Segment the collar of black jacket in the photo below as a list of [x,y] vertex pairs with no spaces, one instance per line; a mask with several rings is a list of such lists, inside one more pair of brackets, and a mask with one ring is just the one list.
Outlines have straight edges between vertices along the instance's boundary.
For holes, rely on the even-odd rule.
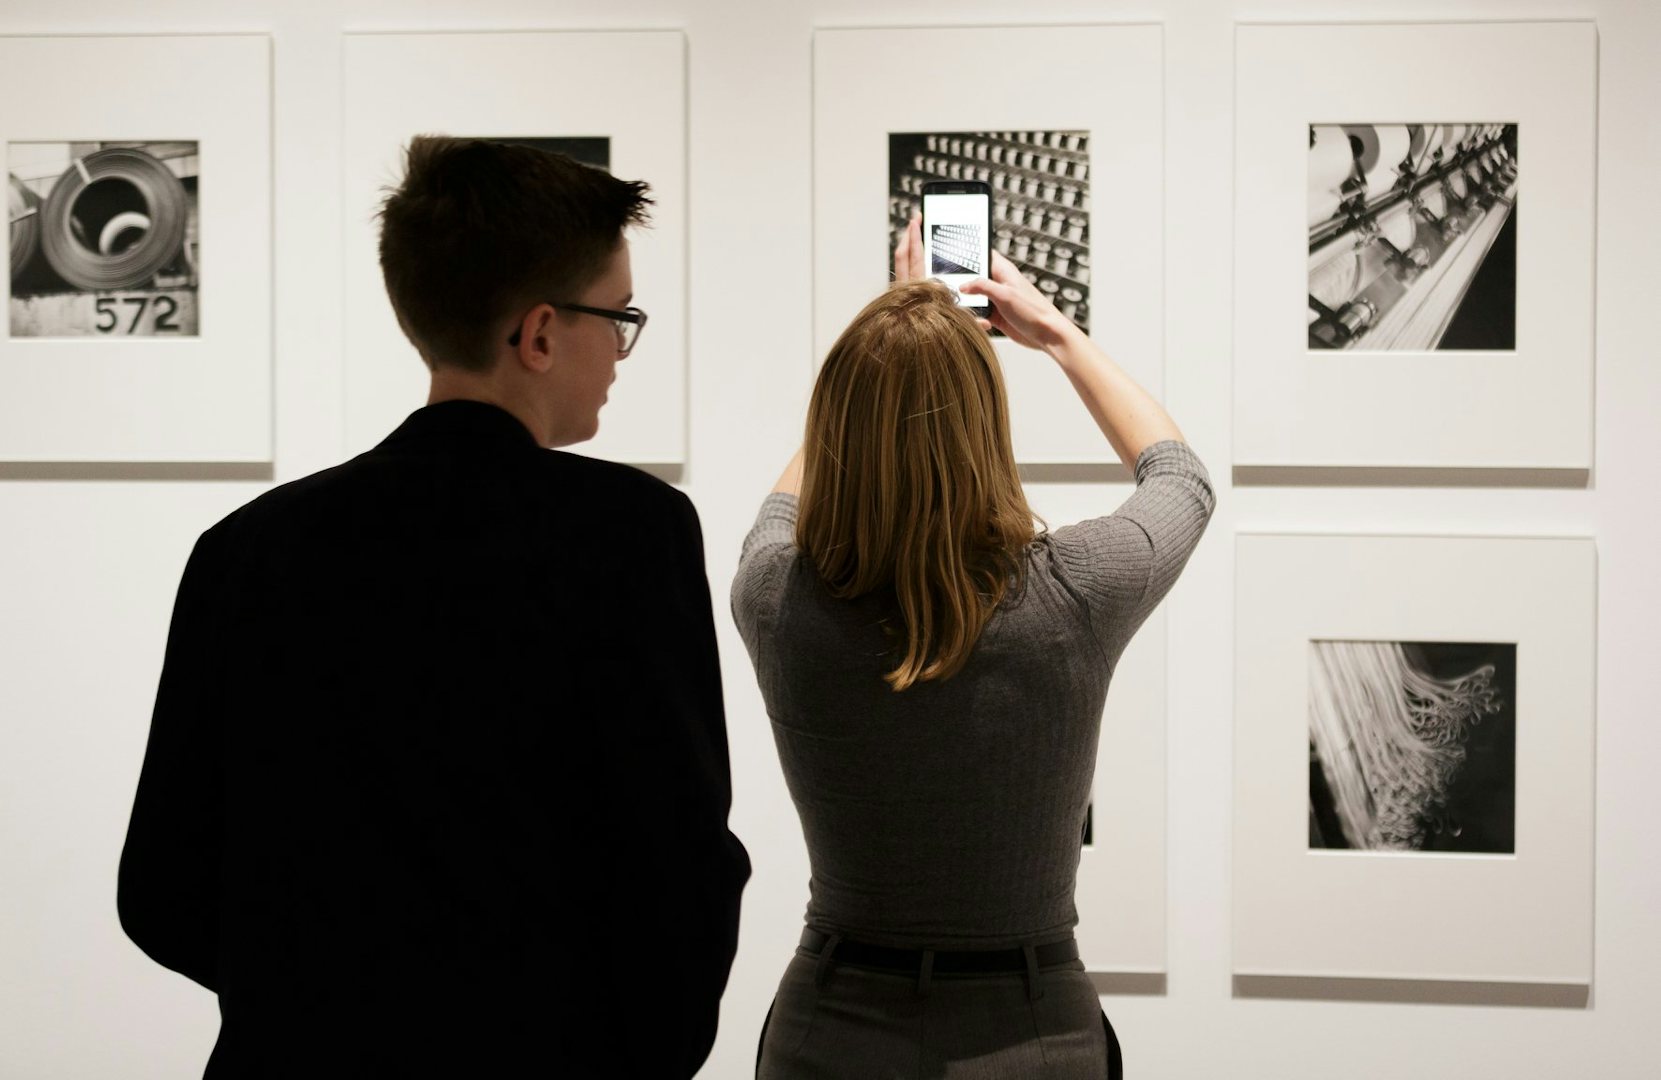
[[496,444],[537,448],[538,444],[530,431],[510,412],[494,404],[468,400],[450,400],[426,406],[414,412],[382,442],[383,446],[416,441],[438,441],[469,444]]

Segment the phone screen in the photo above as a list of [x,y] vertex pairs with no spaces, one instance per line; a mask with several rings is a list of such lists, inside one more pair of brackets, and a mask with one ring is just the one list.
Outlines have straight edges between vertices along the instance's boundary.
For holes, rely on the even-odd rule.
[[[923,199],[924,253],[929,275],[943,282],[956,293],[962,285],[974,279],[989,276],[989,196],[985,194],[925,194]],[[985,296],[958,294],[958,302],[965,307],[984,308],[989,303]]]

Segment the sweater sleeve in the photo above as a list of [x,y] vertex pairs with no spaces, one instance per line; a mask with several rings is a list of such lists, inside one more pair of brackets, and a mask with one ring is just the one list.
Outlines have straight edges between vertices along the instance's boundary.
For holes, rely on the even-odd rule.
[[776,615],[789,564],[796,554],[795,537],[799,499],[793,494],[775,492],[767,496],[760,508],[755,522],[744,541],[738,570],[731,589],[731,605],[734,618],[753,663],[760,663],[760,645],[765,629]]
[[1050,544],[1060,570],[1084,606],[1107,661],[1113,665],[1132,636],[1170,590],[1199,541],[1215,507],[1215,495],[1204,464],[1185,443],[1169,439],[1145,448],[1135,466],[1136,490],[1115,513],[1054,531]]

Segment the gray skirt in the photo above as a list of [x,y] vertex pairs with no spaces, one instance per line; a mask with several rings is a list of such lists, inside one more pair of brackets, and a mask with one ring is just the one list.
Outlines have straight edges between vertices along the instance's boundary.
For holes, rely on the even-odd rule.
[[915,977],[829,961],[821,972],[817,955],[799,947],[782,979],[761,1036],[756,1074],[759,1080],[1049,1080],[1120,1080],[1122,1069],[1118,1044],[1081,960],[1039,969],[1037,987],[1029,988],[1026,974],[934,975],[925,984]]

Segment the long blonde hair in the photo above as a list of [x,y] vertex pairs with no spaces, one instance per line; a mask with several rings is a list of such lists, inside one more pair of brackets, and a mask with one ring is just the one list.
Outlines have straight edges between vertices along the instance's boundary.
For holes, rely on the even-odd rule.
[[892,593],[897,663],[883,678],[897,692],[921,681],[948,678],[961,669],[996,607],[1023,571],[1023,550],[1034,538],[1033,516],[1024,496],[1012,451],[1006,394],[998,360],[985,333],[940,283],[921,281],[896,284],[861,311],[832,347],[815,384],[808,411],[797,543],[834,596],[849,599],[885,589]]

